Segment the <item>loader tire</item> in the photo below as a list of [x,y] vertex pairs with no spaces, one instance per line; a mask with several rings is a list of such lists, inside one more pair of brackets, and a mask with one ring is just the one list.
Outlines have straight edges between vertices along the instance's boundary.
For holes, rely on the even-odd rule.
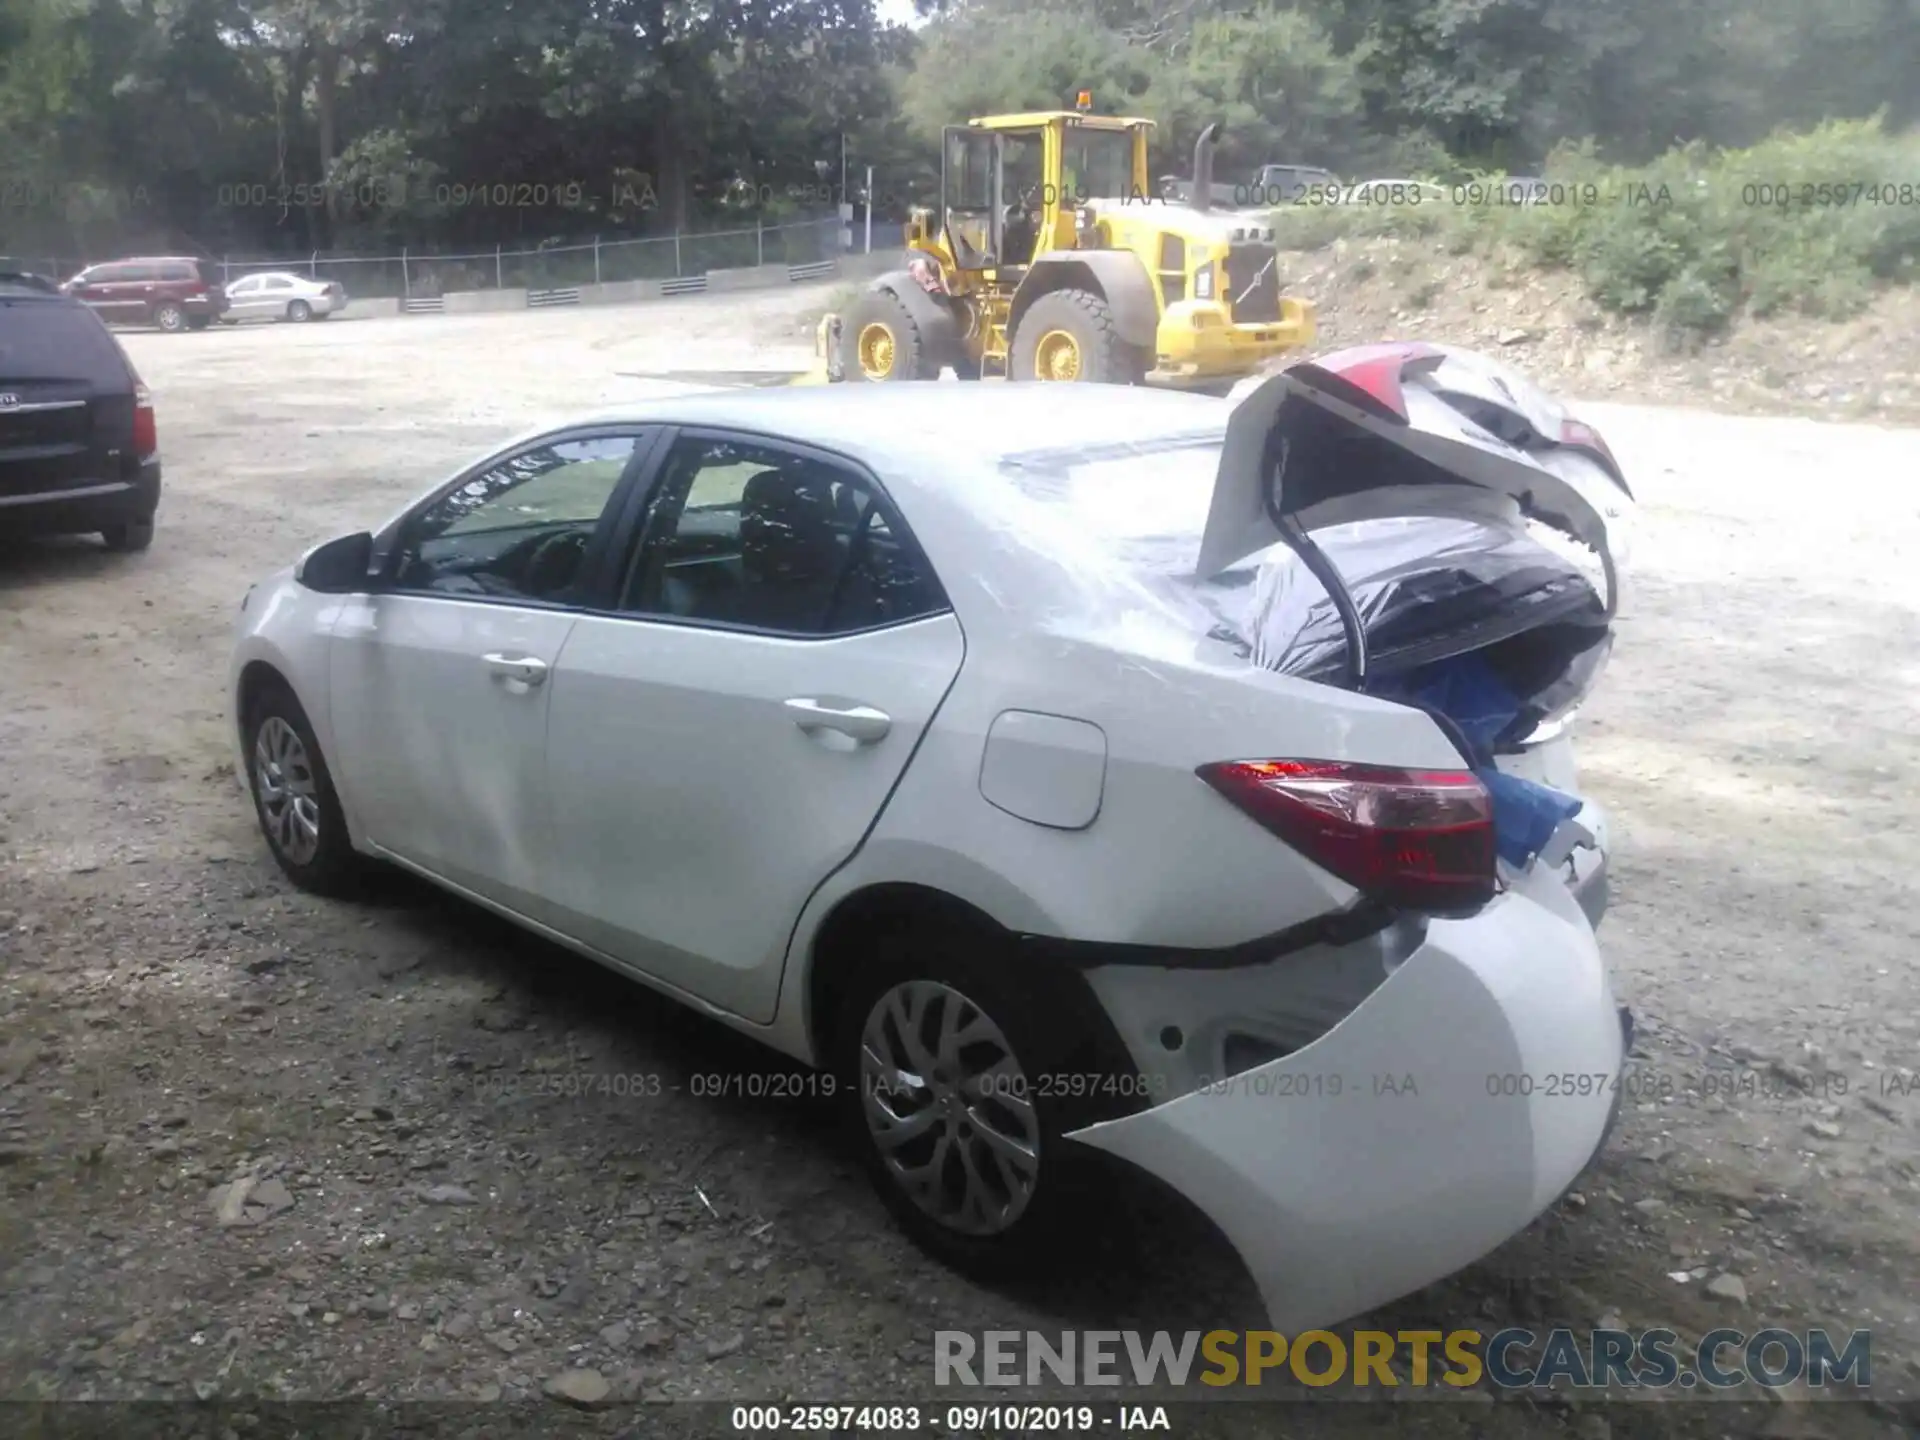
[[1120,338],[1111,309],[1103,297],[1087,290],[1064,289],[1041,295],[1021,317],[1010,348],[1009,367],[1011,379],[1126,384],[1139,384],[1144,374],[1138,351]]
[[842,361],[845,381],[852,383],[938,379],[939,369],[918,326],[905,304],[889,290],[877,289],[866,293],[849,309],[842,327]]

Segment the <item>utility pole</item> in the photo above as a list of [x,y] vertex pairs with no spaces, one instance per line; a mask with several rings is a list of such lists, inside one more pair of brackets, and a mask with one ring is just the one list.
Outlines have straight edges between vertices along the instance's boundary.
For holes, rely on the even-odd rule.
[[873,169],[870,164],[866,170],[865,200],[866,204],[865,227],[865,253],[870,255],[872,251],[873,209]]

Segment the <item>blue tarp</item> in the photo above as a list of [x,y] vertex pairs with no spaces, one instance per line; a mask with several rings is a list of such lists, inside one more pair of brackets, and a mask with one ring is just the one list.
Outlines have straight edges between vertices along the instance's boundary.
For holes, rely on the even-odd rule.
[[1581,799],[1554,788],[1503,773],[1492,763],[1491,744],[1520,712],[1520,701],[1482,656],[1470,653],[1384,679],[1368,688],[1382,697],[1418,704],[1449,717],[1470,744],[1472,769],[1487,789],[1493,802],[1498,855],[1515,869],[1523,868],[1539,853],[1561,823],[1584,807]]

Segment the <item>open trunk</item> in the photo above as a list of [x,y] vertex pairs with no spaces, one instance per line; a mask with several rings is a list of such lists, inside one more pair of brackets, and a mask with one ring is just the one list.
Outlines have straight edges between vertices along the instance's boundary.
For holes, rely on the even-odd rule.
[[1176,611],[1181,629],[1258,666],[1416,706],[1435,716],[1494,795],[1503,861],[1520,870],[1540,860],[1567,870],[1577,894],[1604,869],[1604,815],[1581,799],[1566,727],[1607,663],[1634,502],[1604,441],[1522,377],[1475,353],[1398,344],[1343,352],[1246,386],[1220,428],[1006,458],[1032,494],[1067,500],[1083,538]]
[[1588,831],[1563,825],[1589,808],[1579,796],[1566,727],[1599,678],[1609,655],[1632,511],[1631,495],[1605,442],[1517,373],[1473,353],[1416,344],[1362,348],[1291,368],[1242,395],[1229,423],[1198,565],[1195,595],[1217,618],[1212,635],[1264,667],[1417,705],[1441,720],[1494,796],[1502,860],[1521,868],[1543,855],[1557,865]]

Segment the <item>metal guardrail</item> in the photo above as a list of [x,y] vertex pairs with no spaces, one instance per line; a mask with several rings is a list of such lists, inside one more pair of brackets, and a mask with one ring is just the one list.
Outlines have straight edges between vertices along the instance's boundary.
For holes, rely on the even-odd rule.
[[704,293],[708,287],[708,277],[704,275],[683,277],[665,281],[661,283],[661,293],[666,296],[677,296]]
[[527,305],[529,309],[575,306],[581,304],[582,294],[579,287],[538,290],[530,290],[527,295]]

